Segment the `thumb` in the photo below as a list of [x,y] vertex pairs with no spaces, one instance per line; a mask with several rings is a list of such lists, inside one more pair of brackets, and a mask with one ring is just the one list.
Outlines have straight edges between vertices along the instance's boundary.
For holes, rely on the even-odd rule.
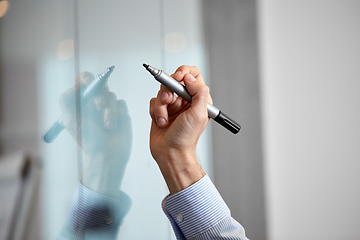
[[194,76],[190,74],[186,74],[184,77],[184,82],[187,89],[190,95],[192,95],[192,101],[191,106],[188,110],[187,113],[188,121],[195,121],[190,123],[194,126],[198,124],[202,125],[203,123],[207,123],[208,119],[207,104],[209,102],[209,98],[211,102],[211,100],[209,92],[209,88],[202,82],[197,80]]

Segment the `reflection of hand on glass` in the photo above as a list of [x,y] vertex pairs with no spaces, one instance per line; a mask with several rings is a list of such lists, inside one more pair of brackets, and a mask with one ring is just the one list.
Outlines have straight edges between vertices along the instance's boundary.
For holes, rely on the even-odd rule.
[[63,93],[60,97],[60,103],[63,116],[63,121],[66,128],[83,150],[86,156],[82,163],[82,170],[81,183],[75,196],[64,227],[59,237],[60,239],[65,238],[74,239],[78,237],[88,236],[92,236],[91,239],[115,239],[118,227],[129,210],[131,204],[131,200],[126,194],[119,190],[130,155],[132,142],[132,131],[131,120],[125,100],[117,100],[115,93],[109,91],[108,87],[106,84],[93,99],[80,111],[78,110],[76,94],[81,92],[95,79],[91,73],[85,72],[79,75],[76,80],[75,86]]
[[117,100],[115,93],[109,91],[106,85],[94,99],[83,108],[79,118],[76,109],[76,91],[84,88],[94,80],[94,76],[91,73],[85,72],[80,74],[76,80],[75,87],[68,90],[60,96],[60,103],[63,115],[64,124],[66,128],[82,148],[86,156],[83,166],[81,180],[82,184],[90,189],[107,196],[116,198],[113,193],[119,189],[131,151],[132,136],[131,120],[125,100]]
[[160,169],[171,194],[163,200],[163,209],[171,223],[178,239],[246,239],[244,228],[231,217],[230,211],[209,178],[198,163],[196,153],[196,145],[208,122],[207,103],[212,103],[209,91],[200,72],[197,67],[182,66],[171,76],[176,80],[184,83],[192,98],[192,103],[190,104],[180,97],[176,97],[172,91],[162,85],[156,98],[150,100],[150,114],[152,118],[152,123],[150,137],[150,150]]

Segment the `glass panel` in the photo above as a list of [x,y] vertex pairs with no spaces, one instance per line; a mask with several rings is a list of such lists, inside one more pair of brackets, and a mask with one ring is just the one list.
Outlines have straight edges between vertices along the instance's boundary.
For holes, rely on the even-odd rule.
[[[0,18],[1,64],[2,111],[6,113],[1,121],[2,153],[9,153],[23,149],[29,149],[30,155],[40,157],[40,177],[34,178],[26,214],[22,233],[30,239],[175,239],[174,233],[161,207],[161,201],[169,192],[156,163],[152,158],[149,148],[149,132],[151,124],[149,113],[149,100],[156,95],[160,85],[142,66],[144,62],[172,74],[180,65],[197,65],[207,80],[205,45],[203,37],[201,2],[188,0],[183,2],[153,0],[121,1],[109,0],[105,1],[85,0],[46,1],[35,0],[31,1],[10,2],[8,12]],[[209,126],[198,144],[198,156],[205,171],[211,176],[210,135]],[[88,222],[88,217],[102,215],[99,222]],[[10,144],[3,141],[5,137],[14,141]]]

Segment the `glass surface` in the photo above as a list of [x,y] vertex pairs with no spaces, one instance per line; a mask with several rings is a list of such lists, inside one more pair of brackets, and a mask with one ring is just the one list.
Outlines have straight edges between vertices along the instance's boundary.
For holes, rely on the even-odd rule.
[[[22,234],[34,239],[175,239],[171,226],[161,208],[161,202],[168,193],[167,187],[149,149],[149,133],[151,121],[148,111],[150,99],[156,96],[160,85],[143,67],[144,62],[172,74],[181,65],[197,65],[207,81],[205,42],[203,36],[201,1],[114,1],[79,0],[49,1],[7,1],[7,13],[0,15],[1,63],[2,94],[7,101],[2,105],[13,110],[4,109],[8,116],[3,118],[2,129],[8,129],[9,135],[19,133],[19,139],[26,141],[25,148],[40,158],[41,168],[37,182],[39,186],[28,209],[29,214],[36,217],[28,222]],[[198,145],[198,157],[205,171],[211,176],[210,134],[208,126]],[[59,135],[47,143],[43,140],[44,134],[55,124],[51,133],[58,131]],[[5,145],[3,152],[11,152],[23,147],[21,143]],[[107,77],[97,77],[111,66],[115,66],[106,83],[101,81]],[[88,222],[88,217],[104,214],[101,222]],[[22,138],[28,131],[32,137],[29,141]],[[2,12],[4,4],[0,0]]]

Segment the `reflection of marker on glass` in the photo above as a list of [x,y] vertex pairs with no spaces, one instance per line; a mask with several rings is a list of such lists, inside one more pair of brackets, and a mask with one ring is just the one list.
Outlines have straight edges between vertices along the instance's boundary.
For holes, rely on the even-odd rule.
[[[115,66],[111,66],[113,67],[109,67],[106,71],[101,74],[98,75],[85,90],[80,93],[81,94],[80,99],[80,109],[82,109],[99,91],[106,83]],[[63,119],[61,116],[47,132],[43,137],[44,141],[48,143],[49,143],[53,142],[56,138],[64,129]]]
[[[155,68],[146,64],[142,65],[153,75],[155,79],[168,88],[173,91],[184,99],[191,104],[192,97],[184,86],[167,74],[161,70]],[[241,128],[241,126],[227,116],[214,106],[208,103],[207,106],[208,116],[220,124],[230,131],[235,134],[239,132]]]

